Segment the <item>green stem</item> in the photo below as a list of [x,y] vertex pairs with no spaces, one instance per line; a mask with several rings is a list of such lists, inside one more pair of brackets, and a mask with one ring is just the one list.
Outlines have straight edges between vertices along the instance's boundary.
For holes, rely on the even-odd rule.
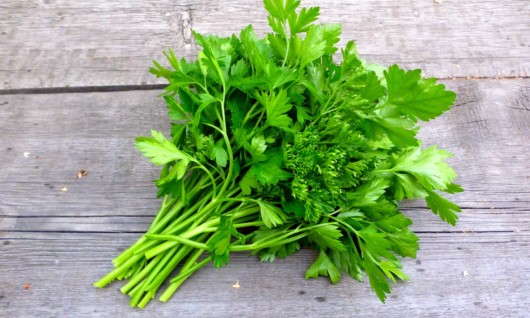
[[296,236],[294,236],[290,238],[272,241],[270,242],[266,242],[262,244],[258,244],[252,243],[254,244],[240,245],[234,245],[230,246],[230,251],[235,252],[250,251],[257,252],[262,249],[282,245],[299,240],[310,234],[307,233],[303,233]]
[[139,266],[137,266],[137,269],[132,273],[131,277],[133,277],[140,273],[143,269],[144,268],[145,268],[147,260],[145,258],[140,261]]
[[[167,241],[155,247],[150,249],[145,252],[145,257],[149,259],[163,252],[168,249],[174,247],[180,243],[173,241]],[[193,229],[183,233],[179,236],[185,239],[189,239],[199,234],[205,232],[202,230],[214,225],[217,225],[219,221],[215,222],[212,218],[213,224],[212,222],[201,224],[203,225],[193,228]]]
[[[310,234],[309,231],[315,228],[320,227],[327,224],[317,224],[303,228],[290,229],[288,232],[284,233],[270,235],[262,239],[251,244],[241,245],[232,245],[230,248],[231,251],[247,251],[251,250],[256,252],[261,249],[281,245],[286,244],[300,239]],[[298,233],[302,233],[295,236],[293,236]]]
[[163,302],[167,302],[173,295],[186,279],[190,277],[192,274],[191,272],[190,274],[184,277],[177,281],[173,282],[170,283],[170,284],[162,294],[159,299],[159,300]]
[[156,293],[157,292],[154,292],[148,291],[144,296],[143,298],[137,306],[137,307],[141,309],[145,308],[145,307],[150,300],[153,299]]
[[[214,217],[201,225],[193,229],[183,233],[179,235],[181,238],[188,239],[199,234],[204,232],[204,230],[210,227],[219,225],[220,217]],[[173,241],[167,241],[145,252],[145,257],[149,259],[165,251],[166,250],[175,246],[180,243]],[[233,214],[233,218],[235,219],[247,216],[260,211],[258,207],[252,207],[252,208],[241,210]],[[200,215],[198,213],[194,218],[190,218],[193,222],[193,219]],[[173,233],[166,233],[169,234],[175,234]]]
[[196,241],[191,240],[175,235],[164,235],[150,234],[146,234],[147,238],[155,240],[166,241],[173,241],[192,247],[200,249],[207,249],[206,244],[196,242]]
[[215,198],[218,198],[223,196],[227,188],[230,184],[230,182],[229,182],[232,178],[233,171],[234,165],[234,161],[233,150],[230,143],[230,140],[227,133],[226,123],[224,104],[224,102],[225,96],[223,92],[223,101],[221,104],[222,110],[222,114],[223,124],[222,122],[223,129],[223,133],[222,135],[226,145],[229,159],[229,165],[228,172],[226,178],[227,181],[223,182],[221,189]]
[[[214,198],[209,201],[208,204],[204,205],[210,198],[211,194],[209,193],[205,198],[198,202],[178,220],[168,227],[166,229],[162,234],[175,234],[184,229],[189,228],[189,225],[197,221],[202,219],[215,209],[217,204],[222,203],[222,201]],[[236,195],[239,189],[231,192],[227,195],[231,196]],[[197,211],[194,210],[196,207]]]
[[170,225],[163,230],[162,233],[170,233],[177,232],[181,229],[185,229],[187,225],[191,223],[189,220],[191,216],[196,214],[198,210],[201,210],[201,206],[208,200],[210,200],[212,193],[207,193],[204,197],[199,200],[191,207]]
[[[115,266],[119,266],[134,254],[137,254],[137,251],[142,249],[142,246],[145,246],[146,240],[143,235],[141,238],[112,261]],[[194,190],[190,192],[189,196],[192,200],[201,191],[201,187],[209,182],[207,177],[200,177],[197,181],[193,180],[189,182],[191,182]],[[173,199],[170,208],[170,212],[165,212],[174,217],[175,217],[183,206],[181,206],[182,202],[179,198],[175,198],[177,199]],[[159,232],[162,228],[161,223],[154,221],[148,233],[154,233]],[[193,210],[189,211],[189,210],[182,215],[178,218],[172,224],[178,222],[194,212]],[[163,213],[165,217],[163,222],[167,223],[166,219],[167,221],[172,219]],[[162,207],[157,216],[163,211],[164,207]],[[208,193],[208,198],[210,195]],[[153,225],[155,223],[158,225]]]
[[170,202],[172,203],[177,201],[175,198],[174,202],[168,195],[165,195],[163,199],[163,201],[161,207],[159,211],[156,215],[150,227],[150,229],[155,226],[158,222],[165,214],[170,206],[171,205],[166,203],[169,197]]
[[130,281],[126,284],[120,289],[123,294],[127,294],[128,293],[139,283],[147,276],[160,260],[162,257],[162,255],[158,255],[156,258],[152,259],[146,267],[139,273],[129,280]]
[[335,96],[335,95],[338,91],[340,86],[336,86],[338,87],[332,92],[332,94],[318,113],[318,116],[312,121],[316,124],[321,118],[326,109],[329,105],[332,100]]
[[[181,285],[184,281],[192,275],[192,273],[190,273],[177,281],[171,282],[169,286],[166,289],[160,297],[159,300],[163,302],[167,302]],[[199,250],[191,257],[190,257],[182,269],[181,272],[186,271],[194,265],[195,265],[197,260],[204,252],[204,250]]]
[[142,282],[138,284],[130,291],[129,291],[127,295],[131,296],[132,297],[134,295],[142,288],[143,282]]
[[257,100],[252,106],[251,108],[246,114],[242,122],[241,126],[243,127],[250,118],[254,118],[255,116],[256,115],[252,116],[252,112],[254,111],[255,107],[256,107],[260,104]]
[[192,161],[198,165],[200,169],[204,171],[210,179],[213,190],[214,196],[217,192],[217,188],[216,184],[215,179],[208,169],[197,160],[193,158],[190,157],[191,161]]
[[[139,254],[144,252],[149,249],[153,248],[157,243],[152,241],[147,241],[146,237],[142,236],[136,243],[124,252],[113,261],[113,262],[117,267],[130,257],[135,254]],[[211,192],[208,192],[205,197],[201,198],[195,205],[188,209],[171,223],[171,224],[161,231],[162,233],[169,232],[177,232],[179,228],[182,228],[189,223],[182,224],[189,216],[194,214],[196,210],[200,208],[200,206],[205,200],[209,200],[211,196]],[[208,179],[204,179],[197,183],[200,184],[204,183]],[[198,192],[198,190],[190,194],[194,197]],[[156,233],[153,229],[147,233]]]
[[346,222],[343,221],[339,218],[329,215],[328,216],[329,218],[339,223],[348,229],[352,232],[359,236],[358,231],[354,229],[351,225]]
[[[135,252],[148,242],[146,242],[145,236],[142,236],[139,240],[113,260],[114,266],[119,266],[129,259],[132,255],[136,254]],[[179,211],[183,206],[182,202],[179,200],[175,206],[171,209],[163,219],[148,231],[148,233],[154,233],[158,232],[173,218],[177,215]]]
[[180,199],[175,206],[168,212],[166,216],[161,219],[157,224],[150,229],[149,229],[148,233],[157,233],[161,231],[171,220],[175,218],[179,211],[184,207],[184,204]]
[[164,265],[166,266],[160,268],[160,270],[153,275],[152,279],[150,279],[148,284],[145,289],[147,291],[151,291],[156,292],[160,285],[164,282],[166,278],[177,265],[191,252],[191,248],[183,247],[180,248],[176,247],[173,249],[179,251],[172,257],[170,262]]
[[144,292],[148,290],[150,285],[159,278],[158,276],[160,272],[165,270],[166,266],[171,262],[169,261],[173,261],[178,257],[178,253],[182,250],[177,247],[175,247],[172,249],[167,251],[163,254],[161,254],[162,258],[158,263],[153,270],[152,269],[146,279],[146,284],[144,290]]
[[[125,250],[118,256],[112,260],[113,264],[118,267],[132,255],[133,255],[136,248],[145,242],[145,236],[141,236],[135,243]],[[169,205],[165,206],[167,207],[162,206],[151,226],[150,229],[151,231],[157,222],[156,218],[159,218],[159,215],[166,214],[163,212]],[[178,199],[174,199],[172,203],[171,207],[178,202]],[[166,196],[164,200],[168,197]]]
[[[279,245],[283,245],[300,239],[307,236],[309,233],[303,233],[293,237],[287,238],[293,234],[288,233],[283,235],[272,240],[268,239],[264,242],[260,244],[256,243],[244,245],[234,245],[230,246],[230,251],[242,251],[259,250],[261,249]],[[155,239],[175,242],[191,247],[199,249],[208,249],[207,244],[191,240],[185,239],[181,237],[173,235],[150,235]]]
[[249,222],[234,224],[235,229],[236,228],[249,227],[259,227],[263,225],[264,225],[263,221],[252,221],[254,222]]
[[286,39],[287,42],[286,47],[286,51],[284,59],[282,65],[282,67],[284,67],[289,56],[289,51],[290,47],[291,37],[287,38],[289,39]]
[[98,281],[93,284],[95,287],[102,288],[104,287],[114,280],[125,271],[129,269],[133,264],[140,260],[143,256],[144,255],[135,255],[127,260],[125,263],[118,267],[113,270],[105,276]]
[[177,276],[172,279],[171,280],[172,283],[181,279],[184,277],[193,273],[204,266],[208,264],[212,259],[211,255],[187,270],[182,272]]
[[136,307],[141,300],[145,292],[144,293],[144,288],[147,283],[145,279],[144,281],[141,282],[140,286],[137,290],[135,289],[134,293],[131,293],[131,299],[129,305],[132,307]]
[[[156,292],[158,289],[175,268],[194,248],[183,246],[167,266],[157,275],[156,279],[151,282],[147,288],[147,290],[151,291]],[[205,240],[208,235],[209,234],[202,234],[197,240],[201,241]]]

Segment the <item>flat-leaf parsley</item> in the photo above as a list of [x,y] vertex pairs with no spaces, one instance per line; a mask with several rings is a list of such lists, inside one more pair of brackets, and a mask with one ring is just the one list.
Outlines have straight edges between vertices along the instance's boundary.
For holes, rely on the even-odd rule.
[[[404,71],[394,64],[388,68],[366,64],[357,54],[354,42],[350,42],[341,50],[342,60],[338,63],[333,60],[342,27],[336,24],[314,24],[319,15],[319,7],[298,9],[299,0],[264,0],[272,32],[259,39],[250,25],[237,36],[223,37],[193,33],[200,48],[196,62],[178,59],[172,51],[166,53],[170,69],[156,62],[150,72],[169,81],[164,95],[171,124],[170,137],[153,130],[150,137],[137,137],[136,146],[153,164],[162,166],[160,177],[156,182],[159,197],[163,197],[162,206],[146,234],[114,260],[115,269],[94,285],[102,288],[115,279],[129,279],[120,291],[131,296],[131,305],[143,308],[154,296],[164,282],[171,281],[159,299],[166,302],[185,280],[207,263],[219,267],[228,264],[231,252],[244,251],[259,255],[261,260],[272,261],[295,253],[302,247],[317,249],[320,255],[308,269],[305,278],[326,276],[336,284],[344,274],[362,282],[365,273],[373,290],[383,302],[391,289],[390,282],[409,279],[402,269],[399,257],[415,257],[419,238],[408,228],[413,222],[399,211],[399,202],[405,199],[425,199],[429,208],[450,224],[455,224],[459,207],[441,196],[441,192],[453,193],[463,191],[454,181],[456,174],[445,161],[451,154],[434,146],[423,149],[417,137],[417,120],[427,121],[439,116],[453,105],[456,95],[432,78],[421,78],[420,70]],[[179,273],[169,278],[177,267]]]

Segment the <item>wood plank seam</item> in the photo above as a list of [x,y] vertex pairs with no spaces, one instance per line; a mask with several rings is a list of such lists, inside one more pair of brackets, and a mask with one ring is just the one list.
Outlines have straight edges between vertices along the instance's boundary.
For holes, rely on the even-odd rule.
[[[110,92],[136,91],[153,90],[162,90],[168,85],[164,84],[146,84],[144,85],[117,85],[95,86],[78,86],[72,87],[68,86],[62,87],[28,88],[8,89],[0,89],[0,95],[18,95],[41,94],[56,94],[79,93]],[[494,80],[513,80],[530,79],[530,76],[497,76],[493,77],[460,77],[436,78],[441,81],[471,81]],[[462,105],[463,104],[455,104],[454,107]],[[466,103],[475,102],[473,101],[466,101]]]
[[[4,234],[11,233],[46,233],[69,234],[145,234],[145,231],[111,231],[81,231],[73,230],[69,231],[65,230],[6,230],[0,232],[0,233]],[[419,230],[415,230],[414,233],[419,234],[460,234],[473,233],[477,234],[500,233],[514,233],[514,230],[453,230],[455,231],[447,230],[431,231]],[[530,232],[525,230],[519,232]],[[2,241],[7,238],[2,237]]]
[[109,92],[137,91],[150,90],[160,90],[164,89],[168,85],[162,84],[148,84],[144,85],[119,85],[97,86],[85,86],[67,87],[69,86],[61,87],[39,88],[1,89],[0,90],[0,95],[18,95],[41,94],[57,94],[80,93]]

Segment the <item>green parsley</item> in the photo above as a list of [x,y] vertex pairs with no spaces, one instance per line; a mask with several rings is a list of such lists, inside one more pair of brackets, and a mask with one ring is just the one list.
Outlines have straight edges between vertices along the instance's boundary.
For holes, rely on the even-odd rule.
[[429,208],[450,224],[455,224],[459,207],[438,194],[459,192],[463,189],[453,182],[457,175],[445,161],[451,154],[434,146],[423,149],[417,137],[417,120],[427,121],[439,116],[453,105],[456,95],[432,78],[421,78],[420,70],[406,71],[393,64],[388,69],[368,64],[357,55],[354,42],[350,42],[341,50],[342,61],[334,62],[342,26],[335,24],[321,25],[315,23],[319,15],[319,7],[298,9],[299,0],[264,0],[272,32],[259,39],[250,25],[231,38],[194,33],[197,44],[202,47],[195,62],[178,59],[172,51],[166,53],[170,69],[156,62],[150,72],[169,81],[164,95],[171,124],[171,136],[167,138],[160,132],[152,131],[150,137],[137,137],[136,146],[153,164],[163,166],[156,185],[163,204],[147,233],[114,260],[115,269],[94,285],[101,288],[116,279],[129,279],[120,290],[131,297],[131,306],[144,307],[154,296],[165,281],[171,282],[159,298],[166,302],[187,278],[200,268],[212,263],[218,268],[228,263],[231,253],[244,251],[259,255],[260,260],[271,261],[296,253],[301,247],[317,249],[319,256],[307,270],[306,278],[326,276],[336,284],[344,274],[360,281],[367,277],[373,290],[382,302],[391,290],[390,282],[409,279],[402,269],[399,257],[415,257],[418,247],[418,238],[408,227],[413,223],[399,211],[399,203],[404,199],[425,199]]

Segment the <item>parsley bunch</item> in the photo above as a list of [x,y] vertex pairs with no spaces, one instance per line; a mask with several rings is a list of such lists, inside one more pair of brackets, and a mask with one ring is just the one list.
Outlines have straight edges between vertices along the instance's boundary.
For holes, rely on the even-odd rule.
[[306,277],[326,276],[335,284],[344,274],[362,282],[364,272],[377,296],[383,301],[396,279],[407,280],[398,257],[415,257],[419,238],[407,228],[413,223],[400,212],[398,204],[404,199],[424,198],[429,208],[450,224],[455,224],[459,207],[438,194],[461,192],[461,188],[453,182],[457,175],[445,161],[451,154],[434,146],[422,149],[417,137],[417,120],[428,121],[448,110],[457,96],[432,78],[421,78],[420,70],[406,71],[395,65],[388,68],[366,64],[357,54],[354,42],[349,42],[342,51],[342,62],[333,62],[342,26],[335,24],[315,25],[319,12],[318,7],[298,9],[299,0],[264,0],[272,32],[262,39],[256,36],[252,26],[245,27],[238,36],[224,37],[194,33],[196,41],[202,48],[196,61],[190,62],[176,57],[172,51],[166,53],[171,69],[156,63],[150,72],[169,81],[164,97],[171,121],[171,138],[152,130],[152,137],[137,137],[136,147],[156,165],[163,166],[157,184],[159,197],[163,197],[162,206],[146,234],[114,260],[115,269],[94,285],[102,288],[115,279],[129,279],[120,291],[131,296],[131,305],[143,308],[167,279],[171,282],[159,298],[166,302],[185,280],[202,267],[211,263],[218,268],[228,263],[231,252],[248,251],[266,261],[288,256],[303,247],[315,248],[321,253],[306,272]]

